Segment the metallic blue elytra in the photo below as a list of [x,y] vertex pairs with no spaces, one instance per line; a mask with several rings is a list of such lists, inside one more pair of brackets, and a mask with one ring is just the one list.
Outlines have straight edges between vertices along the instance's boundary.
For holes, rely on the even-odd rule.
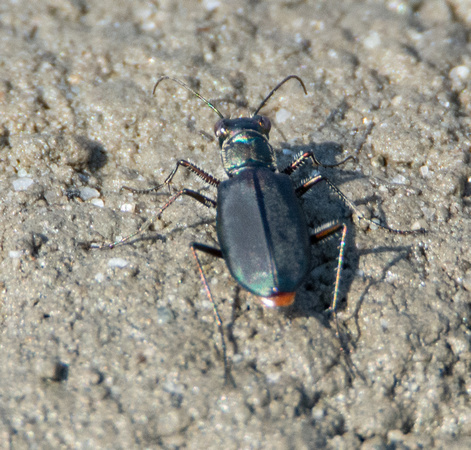
[[225,261],[234,279],[243,287],[259,297],[270,298],[281,293],[294,293],[305,278],[310,269],[311,257],[309,232],[304,213],[300,205],[291,180],[288,175],[277,173],[265,167],[256,167],[243,169],[235,176],[221,182],[218,188],[217,229],[218,240]]
[[295,291],[303,281],[310,269],[310,240],[307,223],[292,182],[289,176],[278,172],[275,153],[269,142],[269,134],[271,123],[268,117],[256,114],[250,118],[244,117],[233,119],[223,118],[216,123],[214,131],[220,145],[222,162],[229,179],[218,183],[217,211],[216,226],[221,253],[234,279],[248,291],[260,297],[266,306],[288,306],[294,301]]

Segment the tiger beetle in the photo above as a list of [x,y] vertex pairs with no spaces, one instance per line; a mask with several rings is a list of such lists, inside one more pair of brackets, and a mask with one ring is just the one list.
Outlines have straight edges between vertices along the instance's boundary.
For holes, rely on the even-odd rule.
[[289,80],[294,79],[300,83],[307,96],[307,91],[301,78],[291,74],[273,88],[260,104],[251,117],[227,118],[210,102],[179,79],[163,76],[154,84],[153,95],[161,81],[170,79],[192,93],[214,111],[220,118],[214,126],[214,131],[219,143],[223,166],[229,179],[221,181],[187,160],[179,160],[175,167],[162,184],[150,189],[142,190],[123,187],[135,193],[149,193],[170,185],[180,166],[187,169],[208,184],[217,188],[217,201],[190,189],[179,189],[160,209],[156,215],[145,223],[134,233],[116,242],[99,246],[112,248],[123,243],[145,231],[171,205],[181,196],[188,195],[208,208],[216,208],[216,229],[220,248],[215,248],[201,243],[193,242],[190,247],[197,263],[201,279],[212,306],[221,339],[226,381],[231,379],[221,318],[211,292],[197,252],[201,252],[224,259],[231,274],[240,286],[258,297],[266,307],[286,307],[293,304],[297,288],[303,283],[312,269],[310,246],[338,232],[341,234],[333,297],[330,309],[334,317],[339,338],[339,327],[336,315],[347,231],[347,226],[344,222],[330,223],[310,235],[306,218],[298,199],[322,181],[326,183],[360,218],[390,232],[401,234],[411,234],[422,230],[398,230],[377,223],[365,217],[345,195],[325,176],[317,174],[295,187],[290,175],[310,160],[315,166],[336,167],[352,157],[332,165],[321,164],[311,150],[298,154],[290,164],[282,170],[278,170],[275,153],[269,142],[270,119],[258,113],[276,91]]

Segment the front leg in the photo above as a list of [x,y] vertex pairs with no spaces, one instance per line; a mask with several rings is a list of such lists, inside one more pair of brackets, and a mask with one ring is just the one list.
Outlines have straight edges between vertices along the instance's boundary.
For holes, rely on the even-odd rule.
[[337,163],[333,164],[324,164],[318,161],[316,157],[312,151],[309,151],[298,154],[288,167],[280,171],[285,174],[290,175],[296,170],[305,164],[306,164],[307,160],[311,160],[314,165],[319,166],[331,168],[336,167],[343,164],[349,160],[354,158],[353,156],[349,156],[343,160]]
[[216,187],[220,184],[220,180],[219,180],[210,174],[197,167],[196,165],[186,160],[178,160],[175,167],[172,171],[167,177],[163,183],[149,189],[136,189],[126,186],[121,187],[134,193],[144,194],[157,191],[161,189],[164,185],[170,186],[174,177],[178,170],[180,166],[186,169],[195,174],[200,178],[206,183]]

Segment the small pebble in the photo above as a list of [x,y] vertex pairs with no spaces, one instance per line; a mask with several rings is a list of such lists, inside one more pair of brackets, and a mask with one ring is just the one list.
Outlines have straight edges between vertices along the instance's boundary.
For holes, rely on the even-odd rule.
[[19,178],[15,180],[12,182],[13,186],[14,191],[24,191],[28,189],[33,183],[34,185],[34,180],[30,178],[26,177],[22,177],[24,178]]
[[86,201],[91,199],[100,197],[100,192],[97,190],[93,188],[88,187],[84,187],[79,189],[79,193],[80,197],[83,201]]
[[120,268],[124,268],[128,266],[129,262],[126,260],[122,258],[111,258],[108,262],[108,266],[113,268],[114,267]]
[[276,113],[276,122],[278,123],[282,123],[291,118],[292,114],[287,110],[283,108]]

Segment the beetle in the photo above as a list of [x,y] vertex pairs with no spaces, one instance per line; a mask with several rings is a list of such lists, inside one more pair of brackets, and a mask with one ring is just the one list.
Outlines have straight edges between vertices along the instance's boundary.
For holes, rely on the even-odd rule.
[[[290,176],[309,161],[316,166],[333,167],[343,163],[352,157],[332,165],[320,164],[312,151],[301,152],[285,169],[278,170],[275,151],[269,142],[271,123],[269,117],[258,114],[273,94],[290,79],[298,80],[306,95],[307,91],[301,77],[290,75],[277,84],[264,99],[251,117],[225,118],[215,106],[181,80],[166,76],[161,77],[154,86],[153,95],[161,81],[169,79],[191,92],[213,110],[220,118],[214,126],[214,132],[219,144],[222,163],[228,179],[221,181],[187,160],[178,160],[175,167],[162,184],[150,189],[140,190],[123,186],[134,193],[146,193],[159,190],[164,186],[170,186],[175,175],[180,167],[190,171],[206,183],[217,188],[217,201],[196,191],[185,188],[177,191],[160,209],[157,214],[134,233],[112,244],[102,245],[111,248],[125,242],[146,230],[172,204],[181,196],[186,195],[208,207],[216,209],[216,229],[220,249],[193,241],[190,246],[197,263],[202,281],[212,306],[221,338],[226,380],[230,379],[222,322],[212,295],[197,252],[202,252],[218,257],[223,258],[232,276],[241,287],[260,298],[261,302],[268,307],[285,307],[293,304],[297,288],[303,283],[312,269],[310,246],[338,232],[341,234],[333,298],[330,309],[334,315],[338,334],[339,330],[336,314],[347,230],[347,225],[342,222],[330,223],[310,235],[307,221],[299,199],[319,182],[325,182],[362,219],[369,221],[328,178],[318,173],[296,186]],[[376,226],[395,233],[408,234],[416,231],[396,230],[374,222]]]

